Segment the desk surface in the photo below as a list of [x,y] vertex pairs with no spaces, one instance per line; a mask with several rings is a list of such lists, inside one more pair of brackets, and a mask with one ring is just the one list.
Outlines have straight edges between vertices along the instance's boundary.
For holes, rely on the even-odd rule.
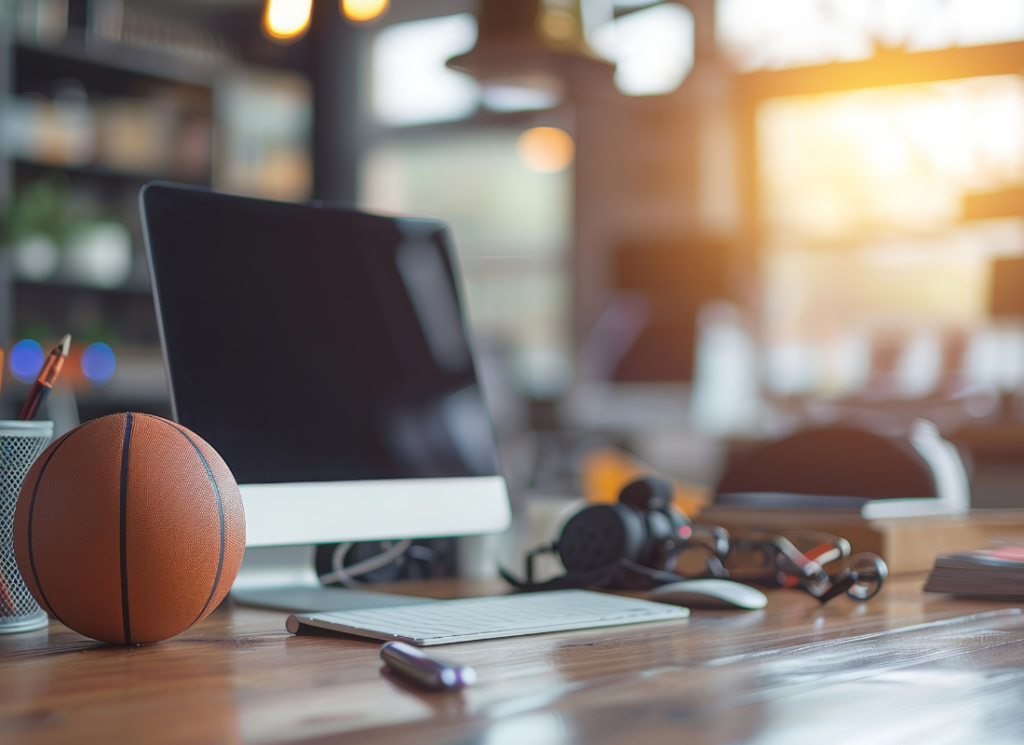
[[[1018,606],[1003,602],[970,601],[920,592],[922,581],[891,583],[876,600],[861,605],[842,597],[822,608],[810,597],[792,589],[773,592],[765,612],[694,612],[691,620],[469,643],[436,648],[433,654],[478,669],[478,685],[459,694],[420,693],[382,671],[377,643],[350,638],[294,637],[284,631],[285,614],[224,605],[194,628],[172,640],[142,648],[114,648],[83,638],[53,621],[47,631],[0,637],[0,742],[268,742],[451,743],[678,743],[929,742],[1019,742],[1024,736],[1024,619]],[[421,595],[450,596],[480,593],[480,586],[456,580],[417,586]]]

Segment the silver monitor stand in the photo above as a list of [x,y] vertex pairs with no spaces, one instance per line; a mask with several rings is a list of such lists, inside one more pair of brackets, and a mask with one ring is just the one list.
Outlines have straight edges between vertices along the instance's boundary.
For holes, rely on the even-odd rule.
[[436,599],[388,594],[366,590],[328,587],[321,584],[315,572],[315,545],[300,546],[252,547],[246,548],[242,566],[229,594],[233,600],[242,604],[290,612],[319,612],[435,603]]

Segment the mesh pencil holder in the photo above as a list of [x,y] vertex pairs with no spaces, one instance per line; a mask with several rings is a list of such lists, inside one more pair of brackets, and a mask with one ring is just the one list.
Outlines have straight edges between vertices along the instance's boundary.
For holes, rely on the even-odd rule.
[[14,556],[13,525],[16,504],[25,476],[35,461],[52,439],[54,426],[52,421],[0,421],[0,634],[28,631],[47,627],[48,615],[38,605],[28,590],[21,576]]

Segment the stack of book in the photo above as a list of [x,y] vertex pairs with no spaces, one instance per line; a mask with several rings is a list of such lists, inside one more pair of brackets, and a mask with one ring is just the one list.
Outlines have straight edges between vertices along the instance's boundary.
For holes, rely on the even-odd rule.
[[1024,546],[1008,545],[984,549],[942,553],[936,559],[934,568],[924,589],[928,591],[1006,598],[1024,598]]

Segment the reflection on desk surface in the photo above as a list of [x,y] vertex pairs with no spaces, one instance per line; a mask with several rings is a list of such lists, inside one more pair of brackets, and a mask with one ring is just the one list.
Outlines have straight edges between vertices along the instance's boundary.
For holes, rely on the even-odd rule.
[[[774,590],[764,612],[694,611],[691,620],[469,643],[444,647],[442,659],[477,668],[478,684],[458,694],[421,693],[382,672],[378,643],[351,638],[294,637],[284,631],[284,613],[224,606],[192,630],[172,640],[144,648],[107,647],[70,632],[54,621],[47,631],[0,637],[0,739],[6,742],[135,741],[273,742],[288,741],[383,743],[652,743],[800,743],[827,736],[829,742],[1011,742],[1024,737],[1024,716],[1018,708],[1024,692],[1024,616],[1017,606],[921,593],[922,581],[901,581],[887,586],[877,600],[861,605],[842,597],[823,607],[804,593]],[[444,597],[482,593],[488,586],[452,580],[395,586],[395,591]]]

